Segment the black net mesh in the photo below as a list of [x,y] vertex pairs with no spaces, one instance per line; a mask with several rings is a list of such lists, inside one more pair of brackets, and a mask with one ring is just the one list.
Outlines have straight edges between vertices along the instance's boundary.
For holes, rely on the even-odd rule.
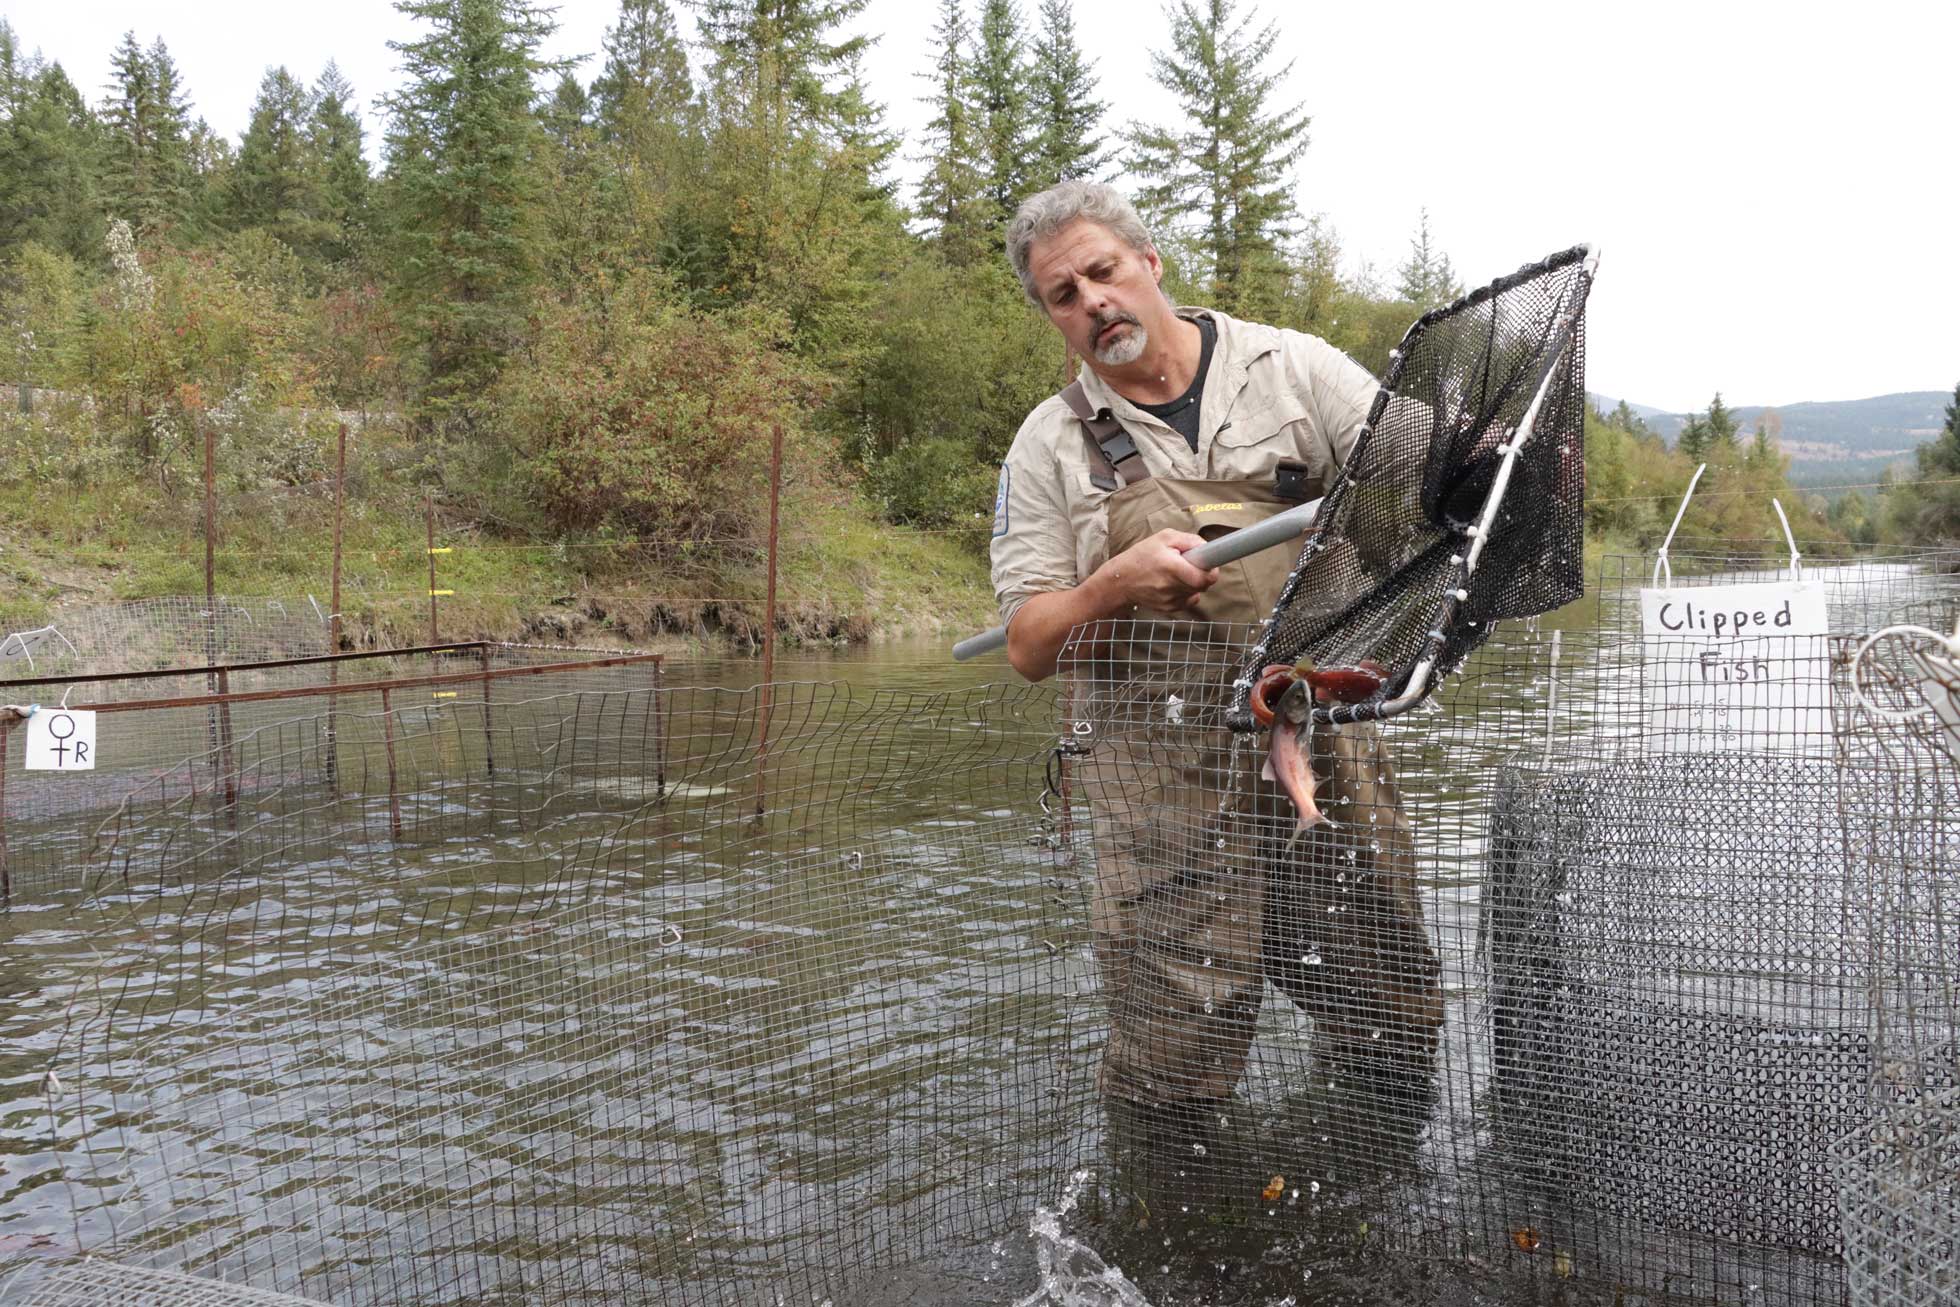
[[[1430,679],[1448,673],[1486,638],[1496,620],[1548,612],[1583,593],[1584,306],[1592,280],[1589,251],[1582,245],[1526,267],[1420,319],[1408,332],[1391,364],[1342,478],[1328,494],[1314,534],[1282,591],[1270,623],[1241,670],[1230,722],[1236,730],[1253,726],[1248,700],[1255,673],[1264,665],[1308,659],[1321,666],[1350,666],[1372,659],[1389,673],[1380,698],[1399,694],[1423,659],[1433,660]],[[1501,495],[1476,553],[1480,524],[1496,489]],[[1505,476],[1506,451],[1515,440],[1518,449]],[[1366,705],[1335,711],[1367,716]]]

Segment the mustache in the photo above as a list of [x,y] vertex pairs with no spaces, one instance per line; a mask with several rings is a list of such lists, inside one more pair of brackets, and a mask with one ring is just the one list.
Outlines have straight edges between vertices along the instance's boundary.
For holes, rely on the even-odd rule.
[[1120,323],[1140,327],[1140,321],[1134,314],[1120,310],[1108,315],[1096,314],[1093,319],[1094,328],[1091,339],[1097,339],[1108,326]]

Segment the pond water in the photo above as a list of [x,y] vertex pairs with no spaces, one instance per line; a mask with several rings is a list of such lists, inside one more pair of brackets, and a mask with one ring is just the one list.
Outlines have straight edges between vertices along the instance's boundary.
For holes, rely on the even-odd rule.
[[[296,1226],[354,1212],[442,1255],[427,1281],[392,1281],[346,1239],[335,1271],[295,1271],[296,1245],[273,1231],[255,1248],[182,1239],[175,1251],[312,1296],[371,1300],[744,1301],[744,1276],[787,1264],[792,1292],[846,1275],[842,1303],[1321,1303],[1601,1301],[1664,1261],[1764,1302],[1828,1270],[1732,1253],[1690,1235],[1642,1236],[1506,1174],[1491,1145],[1480,933],[1492,771],[1506,754],[1551,747],[1552,632],[1559,633],[1557,734],[1582,737],[1624,708],[1593,599],[1541,624],[1508,626],[1430,709],[1391,729],[1420,840],[1425,917],[1443,967],[1447,1014],[1437,1082],[1413,1109],[1314,1079],[1304,1018],[1269,990],[1254,1065],[1228,1120],[1128,1136],[1096,1107],[1094,966],[1087,945],[1080,831],[1041,813],[1042,762],[1064,719],[1050,693],[987,688],[1013,677],[999,657],[956,665],[937,641],[778,657],[767,804],[777,817],[731,835],[753,794],[756,661],[706,660],[674,666],[659,803],[632,752],[639,698],[548,728],[512,713],[502,757],[554,754],[549,772],[453,785],[428,781],[468,732],[406,737],[402,795],[327,802],[300,781],[272,779],[245,799],[265,826],[227,837],[256,851],[249,875],[136,886],[32,886],[0,920],[0,1274],[97,1247],[171,1208],[220,1220],[245,1192]],[[157,867],[214,830],[186,814],[127,835],[126,862]],[[413,1181],[411,1198],[364,1179],[379,1159]],[[597,1246],[614,1267],[609,1280],[568,1265]],[[258,1179],[270,1156],[297,1169]],[[50,826],[45,840],[95,838]]]

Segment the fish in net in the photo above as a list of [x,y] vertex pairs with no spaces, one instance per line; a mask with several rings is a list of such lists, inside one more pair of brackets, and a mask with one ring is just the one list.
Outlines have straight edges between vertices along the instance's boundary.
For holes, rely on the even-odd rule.
[[1583,594],[1584,311],[1597,258],[1582,244],[1525,267],[1420,318],[1405,334],[1342,471],[1264,629],[1238,670],[1227,724],[1239,732],[1265,728],[1281,705],[1294,724],[1351,722],[1392,716],[1416,704],[1488,636],[1497,621],[1547,612]]

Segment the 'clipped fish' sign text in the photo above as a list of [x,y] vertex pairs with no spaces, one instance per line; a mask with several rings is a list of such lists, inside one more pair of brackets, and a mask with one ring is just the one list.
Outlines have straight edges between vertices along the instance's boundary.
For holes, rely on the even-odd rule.
[[25,744],[25,769],[32,770],[77,771],[94,769],[96,762],[96,713],[92,711],[41,708],[28,717]]
[[1831,734],[1828,606],[1822,586],[1807,581],[1641,590],[1645,679],[1642,688],[1653,738],[1663,750],[1675,752],[1745,751],[1815,752],[1829,749]]

